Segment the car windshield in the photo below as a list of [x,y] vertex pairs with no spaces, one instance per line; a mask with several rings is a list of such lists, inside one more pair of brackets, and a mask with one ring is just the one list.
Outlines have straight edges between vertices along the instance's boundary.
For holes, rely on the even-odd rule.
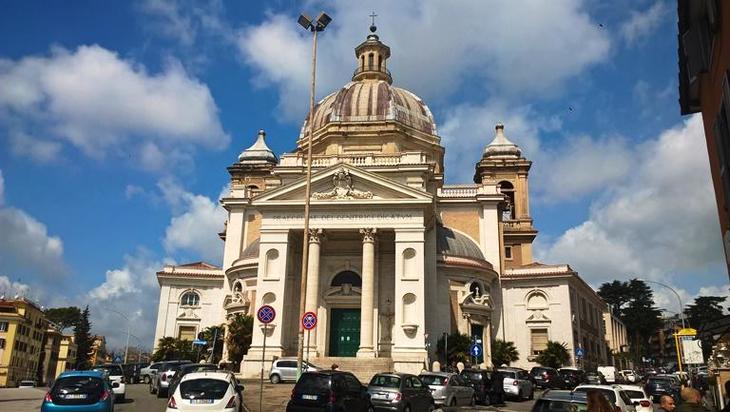
[[655,384],[666,385],[671,384],[672,381],[670,379],[666,378],[649,378],[647,382],[647,384]]
[[464,372],[464,376],[471,381],[476,382],[481,381],[482,379],[482,374],[478,372]]
[[216,365],[201,365],[194,364],[190,365],[186,365],[185,367],[181,367],[179,370],[183,373],[187,374],[188,373],[199,372],[210,371],[214,371],[218,369]]
[[192,380],[185,381],[180,384],[180,394],[183,399],[222,399],[228,390],[229,382],[217,379],[194,379]]
[[643,393],[643,392],[636,390],[626,390],[625,393],[632,399],[642,399],[645,397]]
[[516,372],[506,371],[500,371],[499,373],[505,378],[509,378],[516,379]]
[[300,378],[296,385],[296,389],[302,392],[318,392],[328,390],[330,386],[330,377],[326,375],[322,375],[310,373],[304,373]]
[[370,380],[369,386],[374,386],[392,388],[399,388],[401,380],[398,376],[380,375],[376,375]]
[[94,368],[98,370],[103,370],[107,371],[110,376],[118,376],[123,375],[123,371],[120,365],[102,365]]
[[586,387],[580,387],[575,389],[575,392],[582,392],[587,393],[593,391],[597,391],[603,394],[611,403],[615,405],[616,401],[616,396],[613,390],[609,389],[594,388]]
[[568,369],[563,369],[559,370],[560,375],[561,374],[571,376],[577,376],[579,375],[579,371],[578,370]]
[[587,404],[584,403],[572,402],[561,400],[554,400],[540,399],[536,403],[531,412],[585,412],[587,408]]
[[448,382],[448,378],[443,376],[438,375],[434,375],[424,374],[425,375],[420,375],[420,378],[422,382],[426,385],[442,386],[446,384]]

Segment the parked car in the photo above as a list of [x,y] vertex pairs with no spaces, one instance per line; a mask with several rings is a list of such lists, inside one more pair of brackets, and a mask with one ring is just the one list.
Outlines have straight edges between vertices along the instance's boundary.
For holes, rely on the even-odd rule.
[[422,382],[418,376],[402,373],[381,373],[373,376],[368,386],[368,390],[371,402],[376,411],[395,411],[400,412],[423,411],[433,411],[435,408],[434,400],[431,394],[429,387]]
[[653,412],[653,406],[651,401],[641,386],[633,385],[620,385],[621,389],[626,392],[635,408],[636,412]]
[[436,405],[454,406],[463,405],[475,405],[476,401],[476,396],[472,387],[468,385],[464,379],[459,374],[446,372],[426,372],[419,375],[420,380],[429,387]]
[[567,411],[585,412],[587,408],[587,400],[586,393],[582,392],[574,392],[566,390],[547,390],[542,395],[534,404],[530,412],[544,412]]
[[144,384],[149,384],[151,381],[151,376],[157,373],[158,369],[162,364],[161,362],[153,363],[146,367],[143,367],[140,371],[140,378]]
[[182,364],[188,364],[193,362],[187,361],[179,361],[171,361],[161,364],[157,372],[151,376],[151,380],[149,386],[149,390],[151,394],[156,394],[158,398],[162,398],[168,395],[169,383],[175,373],[175,367]]
[[586,378],[586,384],[603,385],[607,384],[607,383],[604,376],[599,372],[587,372],[585,376]]
[[634,383],[638,382],[638,375],[632,370],[622,370],[621,369],[620,374],[624,382],[629,383]]
[[200,410],[209,411],[243,412],[243,388],[232,373],[220,371],[221,372],[200,372],[190,373],[183,377],[180,383],[170,397],[167,404],[166,412],[189,411],[196,411]]
[[569,389],[571,390],[579,385],[588,383],[585,371],[581,369],[568,367],[558,369],[558,375],[562,378],[563,382],[563,389]]
[[341,371],[325,370],[306,372],[302,374],[294,387],[286,409],[287,412],[305,412],[341,410],[351,412],[370,412],[375,411],[367,389],[352,373]]
[[140,373],[142,368],[144,365],[137,363],[129,363],[121,365],[124,372],[125,382],[131,384],[139,383],[141,379]]
[[113,392],[117,401],[122,402],[124,401],[126,394],[126,387],[123,369],[120,364],[105,364],[96,366],[92,369],[104,371],[107,375],[109,380],[113,383],[115,382],[119,384],[113,387]]
[[[276,384],[283,381],[296,381],[297,377],[297,357],[284,357],[273,361],[271,367],[269,378],[272,383]],[[303,371],[316,371],[321,369],[316,366],[303,361],[303,366],[302,364]]]
[[555,368],[538,366],[540,367],[533,367],[529,373],[534,380],[535,385],[537,388],[548,389],[564,389],[564,384],[563,379],[559,376],[558,372]]
[[574,389],[574,392],[579,392],[600,391],[614,406],[614,410],[617,412],[635,412],[635,409],[631,400],[627,393],[621,389],[620,385],[580,385]]
[[18,388],[34,388],[37,386],[35,381],[33,380],[21,380],[19,383]]
[[678,402],[680,398],[679,396],[680,386],[668,376],[664,375],[655,375],[648,378],[644,386],[644,391],[653,402],[657,403],[662,395],[668,395],[673,397]]
[[113,386],[120,384],[116,382],[112,383],[105,377],[105,372],[98,370],[92,371],[68,371],[60,374],[49,391],[45,396],[41,408],[41,412],[50,412],[76,410],[95,412],[112,412],[114,408]]
[[170,394],[174,393],[174,392],[184,376],[190,373],[201,372],[213,372],[219,370],[218,366],[214,364],[204,363],[203,364],[197,363],[192,363],[188,364],[181,364],[174,367],[175,372],[169,383],[168,388],[168,393]]
[[597,371],[603,375],[605,380],[607,384],[612,384],[616,382],[617,378],[617,371],[615,367],[613,366],[598,366]]
[[516,368],[502,368],[497,370],[504,376],[503,387],[506,395],[514,397],[521,400],[526,399],[533,399],[535,386],[533,384],[527,371]]
[[484,405],[499,404],[503,403],[504,391],[501,374],[490,370],[480,369],[473,369],[470,368],[462,370],[461,375],[474,390],[478,402]]

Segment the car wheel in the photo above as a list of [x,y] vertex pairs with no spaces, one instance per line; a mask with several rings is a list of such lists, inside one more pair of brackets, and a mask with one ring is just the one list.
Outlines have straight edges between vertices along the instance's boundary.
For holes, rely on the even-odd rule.
[[126,402],[125,401],[125,394],[124,394],[117,396],[117,402],[122,403]]
[[534,388],[530,391],[530,395],[528,399],[531,400],[535,399],[534,398]]
[[373,405],[368,405],[367,412],[374,412],[374,408]]
[[145,376],[143,377],[143,381],[145,384],[149,384],[150,382],[150,378],[149,376]]
[[157,387],[156,394],[157,394],[157,398],[162,398],[164,397],[163,390],[161,387]]
[[477,401],[477,399],[476,395],[473,395],[470,402],[470,406],[472,406],[472,407],[476,405]]
[[489,406],[491,404],[491,400],[489,394],[485,394],[482,403],[484,404],[482,405]]
[[274,374],[270,376],[270,380],[272,384],[277,384],[281,382],[281,378],[278,374]]
[[428,412],[433,412],[435,410],[435,406],[432,404],[428,406],[427,411]]
[[451,402],[450,400],[449,406],[456,406],[457,404],[456,397],[454,397],[456,396],[452,397]]
[[519,390],[517,395],[517,399],[520,401],[524,400],[523,394],[521,390]]
[[411,412],[410,406],[408,405],[406,405],[403,411],[404,412]]

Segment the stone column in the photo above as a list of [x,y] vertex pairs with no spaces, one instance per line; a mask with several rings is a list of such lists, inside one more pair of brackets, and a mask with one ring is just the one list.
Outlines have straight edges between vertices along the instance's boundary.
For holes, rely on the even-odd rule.
[[[320,260],[321,242],[324,236],[322,229],[309,229],[309,247],[308,268],[306,290],[305,311],[309,312],[313,312],[319,316],[318,312],[319,304],[319,287],[320,279],[319,274]],[[309,332],[305,332],[305,347],[306,345],[306,333],[310,333],[309,340],[309,353],[310,357],[315,357],[319,356],[317,350],[317,330],[319,326]]]
[[362,286],[361,309],[360,346],[356,357],[375,357],[373,341],[373,318],[374,306],[375,284],[375,249],[376,229],[372,228],[359,229],[363,237],[362,256]]

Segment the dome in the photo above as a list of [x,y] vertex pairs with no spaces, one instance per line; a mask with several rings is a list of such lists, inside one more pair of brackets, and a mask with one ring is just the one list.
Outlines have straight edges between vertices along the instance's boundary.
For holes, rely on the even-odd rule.
[[[323,99],[315,106],[313,121],[315,131],[333,122],[397,121],[422,132],[437,135],[436,123],[430,110],[423,100],[411,92],[407,90],[393,86],[386,80],[372,79],[364,79],[350,82],[336,92],[329,95]],[[308,130],[308,117],[301,130],[300,138],[305,137]]]
[[437,227],[437,254],[450,256],[467,258],[486,261],[485,257],[477,244],[465,235],[454,231],[449,228],[439,224]]
[[266,133],[262,128],[258,133],[257,139],[255,143],[247,149],[242,152],[238,157],[239,162],[243,164],[257,164],[276,163],[277,159],[272,150],[266,145],[265,140]]
[[256,258],[259,256],[260,244],[260,238],[257,238],[249,244],[243,251],[240,258],[241,260],[246,259]]
[[520,158],[521,154],[521,149],[515,144],[509,140],[507,138],[504,134],[504,126],[502,123],[498,123],[495,128],[496,133],[492,142],[484,149],[484,156],[494,158]]

